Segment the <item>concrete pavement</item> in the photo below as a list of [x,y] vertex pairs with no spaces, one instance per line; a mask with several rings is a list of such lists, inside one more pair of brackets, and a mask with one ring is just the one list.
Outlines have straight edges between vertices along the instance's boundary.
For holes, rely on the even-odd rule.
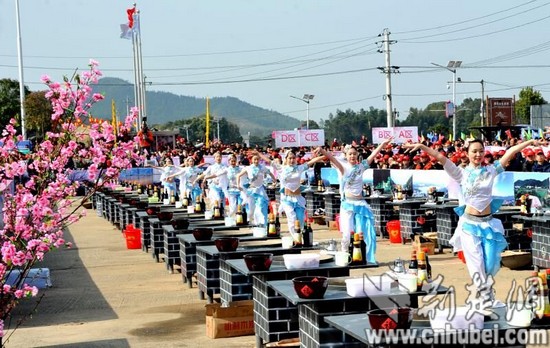
[[[23,321],[21,326],[10,336],[3,339],[8,347],[209,347],[255,347],[254,336],[218,339],[208,339],[205,334],[204,300],[199,299],[197,287],[190,289],[184,284],[179,273],[169,274],[163,263],[156,263],[150,255],[138,250],[128,250],[121,232],[104,219],[96,216],[95,211],[89,209],[87,216],[69,228],[65,238],[74,243],[74,248],[55,251],[47,256],[43,266],[50,268],[53,287],[45,291],[32,317]],[[430,256],[433,275],[442,274],[445,278],[444,285],[455,287],[457,304],[463,303],[468,294],[465,287],[469,280],[465,265],[447,249],[443,253]],[[387,264],[399,257],[407,261],[410,257],[411,244],[390,244],[388,240],[379,240],[377,258],[381,265],[379,269],[368,269],[367,274],[379,274],[388,269]],[[529,276],[531,270],[515,271],[503,268],[496,278],[497,298],[504,301],[513,279],[523,283],[523,279]],[[339,239],[339,232],[327,229],[325,225],[313,225],[315,241],[326,241],[332,238]],[[36,300],[31,300],[18,308],[19,314],[30,313],[36,305]],[[354,270],[351,275],[360,275],[362,270]]]

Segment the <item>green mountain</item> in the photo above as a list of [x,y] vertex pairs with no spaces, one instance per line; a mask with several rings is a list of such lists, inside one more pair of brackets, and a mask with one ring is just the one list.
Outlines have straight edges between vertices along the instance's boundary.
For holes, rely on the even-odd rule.
[[[267,136],[274,130],[286,130],[300,127],[300,121],[296,119],[271,110],[267,110],[250,104],[233,97],[216,97],[210,99],[210,116],[224,118],[238,126],[241,134],[244,135],[248,132],[256,136]],[[186,96],[182,96],[166,92],[147,91],[146,100],[148,120],[149,125],[160,124],[205,115],[206,99]],[[105,96],[105,100],[93,106],[91,113],[96,117],[110,119],[111,115],[111,100],[114,100],[119,115],[126,115],[128,106],[135,106],[133,84],[121,79],[107,77],[100,80],[94,90],[101,93]]]

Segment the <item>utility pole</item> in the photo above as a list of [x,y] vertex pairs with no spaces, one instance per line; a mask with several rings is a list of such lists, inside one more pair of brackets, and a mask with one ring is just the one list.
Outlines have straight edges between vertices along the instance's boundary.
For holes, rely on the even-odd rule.
[[[382,33],[377,36],[381,37],[383,36],[382,42],[377,42],[377,44],[383,44],[383,50],[379,48],[378,51],[380,53],[385,53],[385,67],[378,67],[386,76],[386,93],[384,97],[386,101],[387,117],[387,127],[394,127],[394,121],[392,101],[391,84],[391,73],[398,73],[399,66],[391,66],[390,61],[390,44],[396,43],[397,41],[389,39],[390,32],[386,27]],[[382,48],[382,45],[378,46]]]

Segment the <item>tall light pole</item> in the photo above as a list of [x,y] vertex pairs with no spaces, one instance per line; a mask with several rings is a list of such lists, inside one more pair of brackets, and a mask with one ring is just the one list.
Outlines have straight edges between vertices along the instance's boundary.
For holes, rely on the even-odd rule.
[[189,130],[189,126],[190,125],[186,124],[182,126],[184,127],[182,128],[185,128],[186,132],[186,139],[188,143],[189,141],[189,133],[188,128]]
[[456,109],[456,74],[457,68],[461,67],[462,61],[449,61],[446,67],[439,64],[431,62],[429,63],[435,66],[443,68],[452,72],[453,74],[452,94],[453,102],[453,138],[456,138],[457,133],[456,132],[456,124],[457,120]]
[[302,101],[306,103],[307,104],[306,115],[306,129],[309,129],[309,106],[310,102],[314,97],[314,95],[312,94],[304,94],[302,98],[290,95],[291,98],[297,99]]
[[456,82],[457,83],[480,83],[481,85],[481,93],[480,114],[480,124],[482,127],[485,126],[485,95],[484,91],[485,85],[484,87],[485,82],[483,79],[479,81],[464,81],[459,78],[458,78]]

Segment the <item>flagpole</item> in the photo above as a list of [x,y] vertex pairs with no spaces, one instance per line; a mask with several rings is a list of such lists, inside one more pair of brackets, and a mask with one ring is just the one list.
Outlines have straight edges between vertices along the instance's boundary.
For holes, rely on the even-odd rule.
[[[135,32],[137,37],[138,67],[140,82],[141,103],[142,117],[141,119],[145,121],[147,120],[146,101],[146,93],[145,78],[143,72],[142,54],[141,45],[141,36],[140,12],[138,9],[136,12],[136,20],[134,24]],[[141,123],[138,123],[140,126],[141,129]]]
[[16,14],[17,38],[18,64],[19,75],[20,103],[21,134],[24,141],[27,137],[25,122],[25,110],[24,106],[25,96],[24,80],[23,73],[22,43],[21,37],[19,7],[19,0],[15,0]]
[[[139,70],[137,58],[138,54],[137,53],[137,42],[135,33],[132,27],[131,29],[132,44],[133,52],[133,57],[134,79],[134,92],[135,104],[138,109],[137,130],[138,132],[141,128],[140,126],[141,124],[141,99],[139,79],[139,75],[138,70]],[[134,8],[137,6],[134,2]]]

